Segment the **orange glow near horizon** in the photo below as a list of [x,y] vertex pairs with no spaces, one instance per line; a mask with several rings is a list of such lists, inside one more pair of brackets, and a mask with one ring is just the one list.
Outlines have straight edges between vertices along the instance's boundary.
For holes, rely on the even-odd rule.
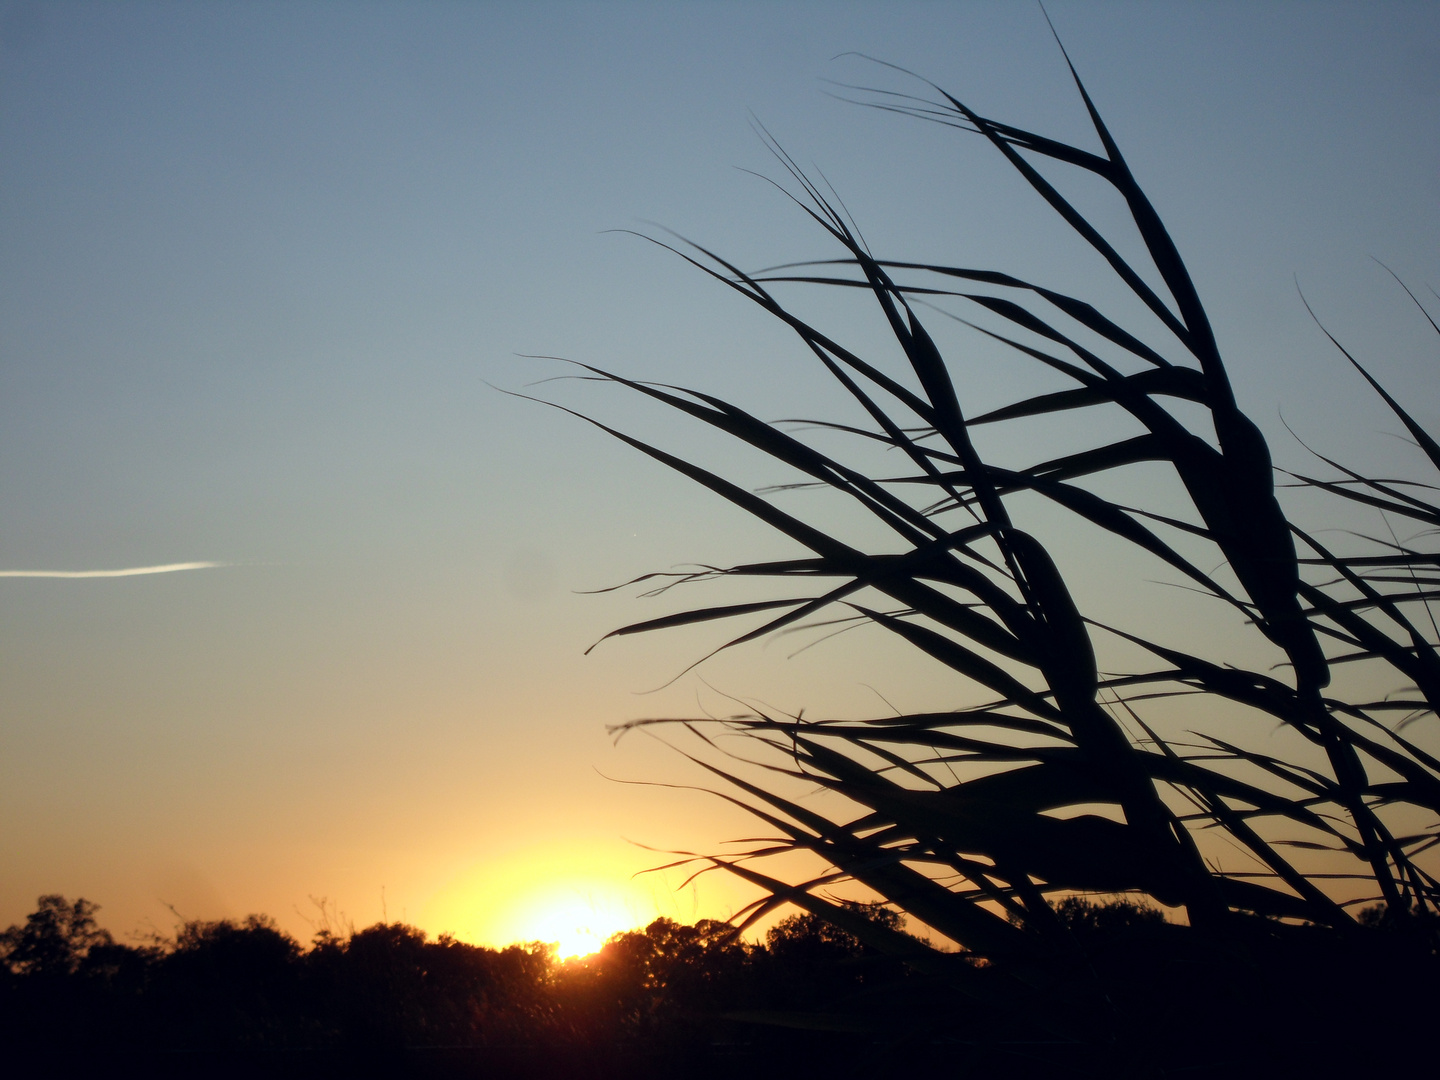
[[525,928],[517,940],[540,941],[554,944],[560,960],[589,955],[598,951],[613,934],[636,928],[635,913],[618,897],[574,888],[556,889],[547,899],[540,900],[527,910],[517,913],[516,924]]
[[660,875],[632,876],[633,868],[616,859],[614,865],[599,852],[568,849],[533,852],[476,864],[442,888],[426,906],[422,920],[428,930],[451,933],[460,940],[495,947],[539,941],[555,945],[560,960],[586,955],[597,951],[615,933],[643,927],[662,914],[687,922],[697,917],[694,893],[675,894]]
[[578,877],[563,874],[525,886],[490,893],[491,903],[477,903],[464,928],[456,936],[496,947],[517,943],[542,942],[555,945],[559,960],[596,953],[612,934],[644,926],[659,914],[654,900],[624,886],[630,884],[622,877],[612,881],[599,876]]

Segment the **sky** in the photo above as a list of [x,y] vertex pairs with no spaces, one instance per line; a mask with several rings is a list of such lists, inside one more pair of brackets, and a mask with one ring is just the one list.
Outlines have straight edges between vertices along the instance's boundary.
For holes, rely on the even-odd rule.
[[[908,66],[994,117],[1080,142],[1085,117],[1038,5],[974,3],[56,3],[0,5],[0,926],[22,919],[42,892],[89,897],[118,935],[264,911],[303,939],[324,920],[398,919],[492,945],[733,912],[753,896],[733,881],[638,871],[755,831],[742,813],[681,785],[698,781],[674,750],[637,735],[614,744],[607,724],[733,707],[727,695],[823,716],[956,701],[957,688],[923,662],[856,635],[797,654],[787,641],[751,646],[682,672],[720,640],[712,628],[594,643],[614,627],[674,609],[683,599],[594,592],[654,569],[775,557],[789,550],[706,493],[571,416],[504,392],[537,394],[729,468],[751,486],[782,479],[609,387],[570,380],[556,356],[721,393],[767,416],[813,415],[836,401],[793,339],[712,280],[627,230],[679,232],[750,268],[837,254],[768,178],[783,176],[755,125],[833,187],[880,254],[988,266],[1105,296],[1102,278],[1058,222],[979,140],[842,101],[844,82],[913,88],[854,52]],[[1440,283],[1440,7],[1418,3],[1051,3],[1046,7],[1078,70],[1190,264],[1243,402],[1287,465],[1308,460],[1297,436],[1360,466],[1405,468],[1394,425],[1322,339],[1299,294],[1423,422],[1440,423],[1433,338],[1379,261],[1418,291]],[[969,381],[975,408],[1023,392],[1025,375],[998,361]],[[815,301],[838,332],[877,342],[868,313]],[[1134,610],[1163,622],[1174,611],[1152,597]],[[1114,206],[1095,200],[1097,220],[1124,231]],[[955,349],[984,349],[952,327]]]

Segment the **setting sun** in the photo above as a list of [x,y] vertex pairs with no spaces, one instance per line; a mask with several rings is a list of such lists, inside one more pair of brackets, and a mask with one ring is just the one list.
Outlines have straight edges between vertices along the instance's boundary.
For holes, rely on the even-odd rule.
[[558,958],[562,960],[594,953],[614,934],[635,927],[636,919],[618,899],[576,889],[556,891],[548,901],[542,901],[521,918],[525,928],[519,936],[524,940],[536,940],[556,944]]
[[539,941],[555,945],[560,960],[594,953],[613,934],[645,925],[657,915],[654,900],[627,889],[623,878],[616,882],[599,875],[591,877],[564,876],[542,879],[514,891],[490,914],[488,937],[499,943]]
[[643,927],[662,914],[686,921],[696,917],[696,899],[692,888],[676,893],[662,874],[635,874],[636,866],[643,867],[647,857],[621,845],[613,850],[601,844],[556,843],[509,855],[495,855],[471,865],[434,894],[420,915],[420,922],[436,933],[450,932],[460,940],[497,947],[536,941],[555,945],[559,960],[594,953],[615,933]]

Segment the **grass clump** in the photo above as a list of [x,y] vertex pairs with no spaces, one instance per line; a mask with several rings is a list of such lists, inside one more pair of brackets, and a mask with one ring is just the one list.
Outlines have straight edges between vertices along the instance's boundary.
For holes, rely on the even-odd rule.
[[[756,710],[722,718],[648,718],[617,729],[669,729],[701,740],[692,760],[769,830],[744,853],[701,859],[761,889],[741,926],[789,903],[939,981],[961,1000],[1011,1003],[1073,1045],[1154,1048],[1136,1017],[1163,1027],[1185,1016],[1185,1031],[1215,1021],[1236,1032],[1235,1014],[1308,995],[1307,979],[1344,995],[1376,978],[1412,980],[1433,953],[1433,930],[1417,930],[1407,956],[1378,945],[1357,913],[1378,902],[1388,925],[1431,928],[1440,897],[1433,861],[1440,801],[1440,761],[1431,751],[1439,692],[1434,486],[1367,477],[1325,458],[1332,476],[1291,476],[1322,495],[1422,529],[1416,540],[1361,535],[1351,551],[1333,550],[1285,512],[1266,438],[1238,404],[1210,320],[1178,249],[1071,65],[1098,149],[1090,150],[988,117],[924,79],[919,93],[853,88],[864,103],[980,138],[1098,256],[1139,317],[1110,315],[1087,299],[997,269],[883,257],[872,252],[844,210],[771,140],[796,204],[839,250],[832,259],[749,273],[708,248],[682,241],[664,246],[781,323],[866,417],[863,423],[809,419],[807,430],[760,418],[706,391],[651,385],[585,365],[586,372],[677,410],[784,465],[799,486],[832,492],[884,530],[888,543],[860,545],[689,459],[607,426],[605,430],[773,528],[804,551],[792,558],[705,568],[677,580],[764,579],[778,583],[774,599],[696,607],[615,630],[624,634],[732,619],[748,621],[721,649],[822,620],[892,635],[951,670],[966,689],[954,710],[831,722]],[[1049,542],[1017,523],[1014,507],[1037,502],[1109,537],[1116,560],[1159,559],[1181,583],[1232,612],[1247,655],[1281,660],[1247,667],[1084,614]],[[938,310],[1067,385],[977,413],[927,322]],[[845,294],[877,311],[890,331],[890,348],[864,356],[798,315],[779,295],[798,286]],[[1043,460],[1001,463],[981,453],[981,430],[1043,420],[1090,440],[1081,450]],[[1125,207],[1143,258],[1133,260],[1061,191],[1066,171],[1100,180]],[[1205,730],[1167,737],[1156,718],[1167,701],[1190,696],[1244,716],[1240,739]],[[853,884],[962,946],[961,957],[860,916],[834,893]],[[1437,469],[1440,446],[1363,366],[1345,352]],[[1137,897],[1125,927],[1108,927],[1086,901],[1056,898],[1096,892]],[[1168,476],[1167,504],[1144,505],[1126,478],[1140,465]],[[1357,667],[1397,687],[1382,699],[1347,692]],[[769,860],[802,853],[824,867],[806,878],[768,869]],[[1149,659],[1120,672],[1101,669],[1096,642]],[[1292,1032],[1324,1030],[1300,1007],[1285,1013]],[[1222,868],[1212,855],[1220,838],[1246,861]],[[1240,1050],[1218,1045],[1190,1060],[1215,1063]],[[886,472],[862,463],[876,446],[890,452]],[[852,458],[825,450],[839,436],[855,441]],[[1178,927],[1155,921],[1151,905],[1173,909]]]

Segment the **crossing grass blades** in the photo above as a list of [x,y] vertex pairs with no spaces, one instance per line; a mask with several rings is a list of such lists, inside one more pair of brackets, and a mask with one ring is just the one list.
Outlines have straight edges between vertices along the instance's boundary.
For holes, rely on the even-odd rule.
[[[722,620],[750,620],[722,649],[824,619],[865,623],[925,653],[975,686],[979,702],[950,711],[833,722],[755,711],[723,718],[652,718],[623,725],[700,739],[690,755],[722,797],[747,809],[771,831],[742,852],[703,858],[765,892],[737,921],[743,927],[785,903],[822,917],[908,963],[918,1006],[894,1023],[892,1047],[1015,1069],[1067,1066],[1143,1076],[1177,1067],[1359,1063],[1418,1038],[1423,1009],[1433,1007],[1440,762],[1433,753],[1440,670],[1433,604],[1440,595],[1436,487],[1366,476],[1324,458],[1324,475],[1293,475],[1287,481],[1385,522],[1339,551],[1286,517],[1265,437],[1239,407],[1207,313],[1175,245],[1071,65],[1098,153],[995,120],[923,79],[921,94],[851,88],[862,102],[986,143],[1105,264],[1147,315],[1125,326],[1083,299],[993,269],[887,259],[871,253],[844,211],[771,140],[796,204],[837,247],[837,258],[749,274],[710,249],[678,240],[663,245],[782,323],[868,417],[868,424],[769,422],[706,392],[644,383],[592,367],[586,372],[677,410],[800,474],[800,483],[836,493],[889,530],[888,547],[858,546],[710,470],[605,424],[605,430],[790,538],[805,555],[678,574],[674,584],[709,578],[773,579],[784,597],[694,608],[616,629],[616,636]],[[1085,617],[1046,545],[1011,519],[1016,500],[1038,498],[1152,560],[1235,615],[1239,632],[1256,635],[1254,655],[1283,658],[1251,670]],[[947,314],[1069,384],[977,415],[925,322]],[[882,314],[895,344],[889,356],[862,356],[793,312],[776,293],[800,286],[842,292]],[[976,431],[1039,418],[1094,436],[1085,450],[1015,468],[984,459]],[[1149,264],[1132,262],[1036,166],[1090,174],[1123,200]],[[1187,694],[1243,719],[1250,741],[1200,731],[1162,737],[1145,712]],[[1096,893],[1171,910],[1168,920],[1136,919],[1109,931],[1084,932],[1056,901]],[[1163,466],[1189,513],[1117,502],[1106,479],[1140,463]],[[836,897],[853,882],[961,947],[934,947]],[[1417,443],[1425,470],[1440,470],[1440,446],[1350,353],[1345,354]],[[821,449],[842,438],[889,451],[890,476]],[[1377,668],[1396,692],[1377,700],[1337,690],[1343,672]],[[1119,673],[1099,670],[1094,643],[1107,635],[1149,661]],[[796,851],[819,857],[824,871],[800,881],[767,867]],[[1211,854],[1241,851],[1224,869]]]

